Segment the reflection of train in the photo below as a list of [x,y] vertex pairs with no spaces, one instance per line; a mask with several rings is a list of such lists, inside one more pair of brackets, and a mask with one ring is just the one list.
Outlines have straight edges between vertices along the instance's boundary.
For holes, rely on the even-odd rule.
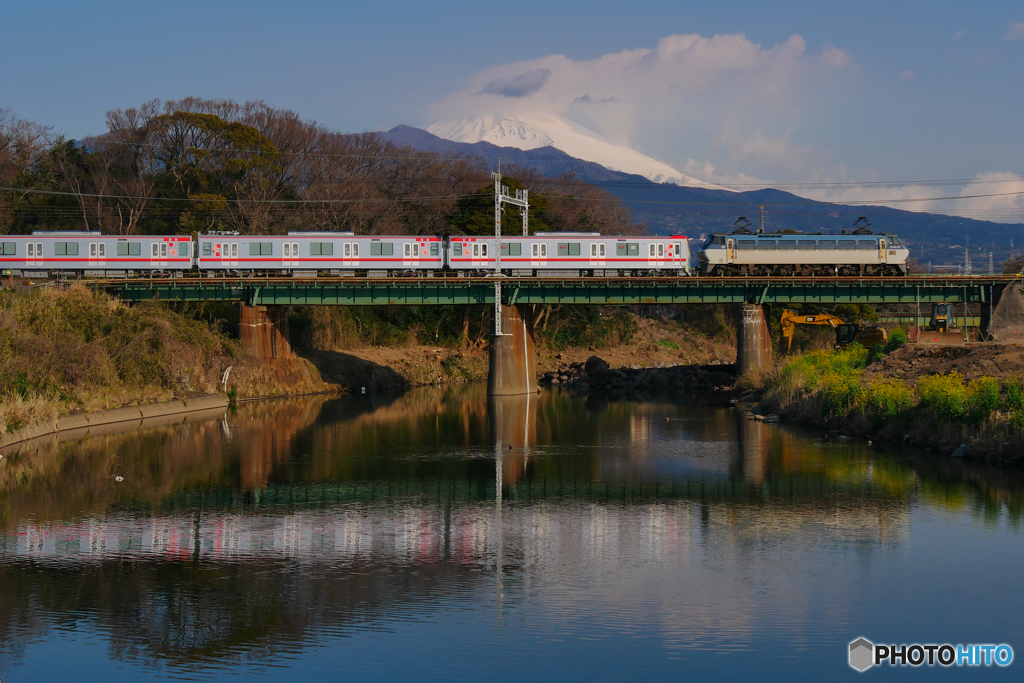
[[849,234],[752,233],[748,231],[710,235],[698,250],[699,273],[719,275],[906,275],[909,250],[897,236],[873,234],[865,230],[857,230]]
[[[65,273],[98,275],[149,274],[182,274],[189,271],[224,273],[251,273],[312,276],[319,273],[339,275],[380,275],[449,271],[461,274],[490,274],[496,269],[495,237],[379,236],[332,232],[293,232],[286,235],[251,236],[225,232],[200,234],[195,240],[187,236],[106,236],[96,232],[37,232],[30,236],[5,235],[0,243],[0,268],[22,275]],[[562,233],[501,237],[501,271],[513,275],[687,275],[690,271],[690,256],[686,237],[613,237],[592,233]]]

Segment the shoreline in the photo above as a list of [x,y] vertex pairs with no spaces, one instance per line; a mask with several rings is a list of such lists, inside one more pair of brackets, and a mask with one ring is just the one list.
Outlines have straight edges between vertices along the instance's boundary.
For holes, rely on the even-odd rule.
[[0,448],[4,448],[47,436],[78,430],[88,430],[97,427],[128,422],[141,422],[158,418],[173,417],[203,411],[227,409],[230,404],[229,399],[221,394],[208,394],[199,397],[110,409],[62,416],[54,420],[38,424],[11,432],[0,436]]

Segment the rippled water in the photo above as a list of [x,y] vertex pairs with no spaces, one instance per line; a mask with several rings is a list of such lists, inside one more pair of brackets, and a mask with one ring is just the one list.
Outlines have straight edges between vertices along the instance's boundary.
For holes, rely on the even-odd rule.
[[[691,405],[588,402],[557,392],[488,402],[481,386],[418,390],[397,398],[359,397],[262,402],[123,433],[63,436],[26,445],[0,459],[0,677],[4,681],[186,679],[265,680],[406,679],[597,680],[787,678],[822,679],[858,675],[846,665],[847,643],[861,635],[877,642],[1006,642],[1024,658],[1024,548],[1020,531],[1024,480],[1019,472],[969,466],[904,450],[884,451],[746,420],[735,411]],[[1015,677],[1018,662],[1006,669],[984,669],[985,676]],[[928,670],[928,676],[963,675],[959,670]],[[899,675],[899,670],[878,669],[863,675]]]

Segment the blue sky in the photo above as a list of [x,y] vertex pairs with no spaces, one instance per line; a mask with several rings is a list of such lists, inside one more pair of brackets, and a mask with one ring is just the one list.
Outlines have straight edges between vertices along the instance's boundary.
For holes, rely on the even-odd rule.
[[[263,100],[346,132],[383,129],[402,123],[425,126],[435,121],[437,102],[453,102],[478,72],[559,54],[578,64],[624,50],[655,49],[664,38],[675,35],[738,36],[766,53],[798,36],[805,48],[781,87],[767,95],[734,79],[711,80],[702,89],[665,106],[656,120],[607,123],[600,132],[680,168],[687,160],[710,164],[724,177],[750,177],[774,181],[971,178],[984,173],[1024,174],[1024,77],[1024,5],[1018,2],[785,2],[773,3],[591,2],[448,3],[210,2],[55,2],[9,3],[0,22],[0,105],[75,138],[104,131],[104,111],[156,98],[171,99],[188,95]],[[834,69],[821,67],[822,56],[832,47],[842,55]],[[640,100],[658,104],[657,83]]]

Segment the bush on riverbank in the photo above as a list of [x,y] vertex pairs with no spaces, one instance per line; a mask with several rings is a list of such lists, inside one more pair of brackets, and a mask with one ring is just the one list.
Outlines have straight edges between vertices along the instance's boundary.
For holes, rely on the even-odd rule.
[[215,391],[221,359],[237,356],[238,346],[209,324],[189,318],[157,302],[145,302],[130,306],[77,284],[65,290],[47,287],[28,295],[0,293],[0,433],[44,421],[77,409],[95,410],[142,401],[167,400],[176,393]]
[[958,372],[922,376],[912,385],[896,377],[876,377],[868,382],[863,376],[864,369],[872,363],[873,352],[855,344],[840,350],[812,352],[743,378],[742,387],[763,392],[762,411],[776,412],[791,418],[843,428],[852,432],[892,437],[910,435],[921,442],[952,450],[963,442],[982,449],[1004,452],[1007,447],[1016,448],[1024,439],[1024,379],[1012,375],[1001,382],[992,376],[979,376],[968,381]]

